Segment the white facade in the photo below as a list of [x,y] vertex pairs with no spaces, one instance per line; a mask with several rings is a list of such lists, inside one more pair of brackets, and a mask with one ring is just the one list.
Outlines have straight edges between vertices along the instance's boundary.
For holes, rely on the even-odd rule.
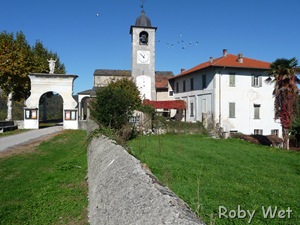
[[79,76],[75,75],[51,74],[39,74],[35,73],[33,74],[29,74],[28,76],[31,82],[31,94],[25,103],[26,107],[24,109],[24,129],[39,129],[39,101],[42,95],[48,92],[52,91],[60,94],[63,100],[63,108],[64,112],[63,121],[63,129],[78,129],[78,114],[77,103],[72,96],[73,92],[73,86],[74,80]]
[[278,121],[274,121],[274,99],[272,95],[274,86],[263,82],[267,78],[264,73],[266,70],[252,68],[206,67],[206,68],[189,73],[182,76],[178,76],[171,80],[175,99],[181,99],[186,101],[187,105],[187,109],[185,118],[187,122],[206,121],[214,127],[221,127],[226,132],[240,132],[246,134],[260,134],[265,135],[276,134],[281,138],[281,125]]

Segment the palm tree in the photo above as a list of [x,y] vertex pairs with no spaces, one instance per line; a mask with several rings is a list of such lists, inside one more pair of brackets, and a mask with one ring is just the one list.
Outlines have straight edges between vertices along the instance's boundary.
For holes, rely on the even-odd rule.
[[274,83],[274,89],[273,93],[274,99],[275,119],[280,119],[282,127],[283,143],[283,148],[289,149],[289,131],[292,126],[293,120],[295,116],[297,108],[299,90],[297,86],[300,82],[300,81],[296,75],[299,71],[298,62],[296,58],[287,59],[281,58],[273,62],[270,67],[269,72],[268,70],[269,78],[265,81],[269,83]]

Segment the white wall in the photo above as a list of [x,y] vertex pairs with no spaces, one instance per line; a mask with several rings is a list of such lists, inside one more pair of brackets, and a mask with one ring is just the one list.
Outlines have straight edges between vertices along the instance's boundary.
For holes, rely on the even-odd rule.
[[[201,73],[197,72],[187,76],[179,77],[175,79],[174,86],[174,99],[181,99],[186,101],[187,108],[186,113],[186,121],[191,122],[202,121],[202,116],[204,112],[211,118],[214,111],[214,101],[213,97],[214,93],[214,73],[208,70]],[[202,76],[206,74],[206,81],[207,87],[203,89],[202,86]],[[191,90],[191,78],[193,78],[194,90]],[[185,79],[186,90],[187,91],[183,92],[183,82]],[[180,83],[179,84],[179,92],[176,92],[176,82]],[[192,114],[191,110],[191,103],[193,103],[193,109],[194,109]]]
[[[187,122],[202,121],[202,117],[203,113],[207,113],[208,119],[213,119],[215,124],[220,123],[220,125],[226,132],[235,131],[247,134],[254,134],[254,129],[258,129],[263,130],[263,135],[269,135],[273,129],[277,129],[281,138],[281,125],[277,122],[274,121],[274,99],[272,95],[274,86],[265,83],[266,76],[262,77],[261,87],[252,87],[252,75],[262,75],[264,71],[251,69],[212,68],[211,69],[176,78],[174,81],[174,98],[185,100],[187,104],[186,119]],[[229,102],[235,103],[235,118],[229,118]],[[260,105],[260,115],[259,119],[254,119],[254,105]],[[229,83],[230,79],[230,73],[235,74],[235,87],[230,87]],[[207,88],[202,89],[202,76],[206,73]],[[192,77],[194,81],[194,90],[190,90],[190,81]],[[191,118],[191,103],[193,103],[194,112],[194,116]],[[183,92],[183,80],[185,80],[186,90],[187,91]],[[179,92],[176,92],[176,82],[179,82]]]
[[[78,129],[78,113],[76,108],[77,104],[72,95],[73,93],[73,86],[74,80],[79,76],[75,75],[49,74],[43,74],[33,73],[28,75],[31,81],[31,94],[25,103],[27,109],[39,109],[39,101],[41,96],[45,93],[51,91],[55,92],[60,94],[63,100],[64,120],[64,129]],[[24,129],[38,129],[39,125],[38,110],[37,113],[37,118],[33,119],[24,119]],[[71,110],[76,113],[76,118],[71,120],[65,120],[65,110]]]
[[[221,116],[221,127],[223,127],[225,131],[236,131],[248,134],[253,134],[255,129],[259,129],[263,130],[263,135],[270,135],[272,129],[278,129],[280,136],[281,134],[281,125],[274,122],[274,100],[272,95],[273,89],[273,85],[267,84],[263,81],[268,77],[264,76],[262,78],[261,87],[252,87],[252,75],[259,75],[263,73],[259,70],[250,72],[246,70],[228,70],[226,71],[222,71],[222,75],[218,74],[215,79],[221,82],[216,85],[216,93],[219,93],[218,98],[220,95],[221,101],[217,100],[216,103],[217,114]],[[229,102],[235,103],[235,118],[229,118]],[[229,73],[235,73],[235,86],[230,88],[229,84]],[[260,105],[260,115],[259,119],[254,119],[254,105]],[[219,108],[222,112],[219,114]],[[222,105],[219,105],[220,101]]]

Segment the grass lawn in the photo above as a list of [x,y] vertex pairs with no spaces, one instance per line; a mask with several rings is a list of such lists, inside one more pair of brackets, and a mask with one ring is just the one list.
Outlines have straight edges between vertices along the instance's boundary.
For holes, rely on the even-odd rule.
[[64,132],[45,142],[38,146],[36,150],[32,152],[6,157],[0,158],[0,224],[87,224],[87,184],[85,179],[87,172],[86,141],[86,131],[64,131]]
[[[208,225],[211,220],[215,224],[252,224],[300,224],[300,152],[295,152],[255,145],[238,139],[213,139],[202,135],[163,135],[161,136],[142,136],[129,142],[135,156],[147,164],[160,181],[165,184],[187,203]],[[255,216],[251,217],[246,210]],[[240,214],[237,213],[240,206]],[[277,206],[277,212],[273,214]],[[245,215],[242,210],[245,210]]]

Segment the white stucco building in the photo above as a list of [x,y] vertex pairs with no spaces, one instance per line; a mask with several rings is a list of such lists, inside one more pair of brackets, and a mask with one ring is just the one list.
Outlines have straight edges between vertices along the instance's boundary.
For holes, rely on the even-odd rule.
[[270,68],[270,63],[244,57],[242,54],[235,55],[227,53],[225,48],[221,57],[214,59],[212,57],[206,62],[200,64],[188,70],[182,70],[181,73],[169,80],[170,86],[173,90],[174,94],[174,99],[181,99],[185,101],[187,105],[185,119],[187,122],[202,121],[206,121],[209,126],[216,126],[221,127],[226,132],[240,132],[246,134],[260,134],[264,135],[275,134],[281,137],[281,125],[278,121],[274,121],[274,99],[272,95],[274,86],[264,82],[267,77],[266,71]]

